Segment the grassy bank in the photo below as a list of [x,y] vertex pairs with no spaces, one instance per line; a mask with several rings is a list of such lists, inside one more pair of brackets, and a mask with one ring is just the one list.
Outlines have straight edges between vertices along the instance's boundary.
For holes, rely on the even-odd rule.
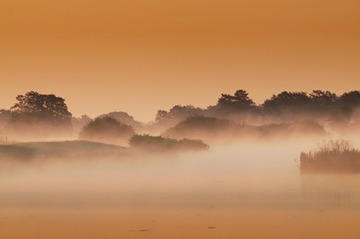
[[0,145],[0,158],[30,159],[37,158],[66,157],[89,157],[112,156],[118,156],[123,154],[126,152],[126,148],[119,146],[88,141],[57,141],[53,142],[39,142],[23,143]]

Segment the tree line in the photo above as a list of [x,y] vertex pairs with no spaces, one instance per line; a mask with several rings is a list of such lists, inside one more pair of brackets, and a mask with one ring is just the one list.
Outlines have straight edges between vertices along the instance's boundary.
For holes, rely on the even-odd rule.
[[159,110],[156,115],[156,121],[166,120],[180,118],[182,119],[190,116],[199,115],[203,115],[224,118],[244,114],[250,114],[260,116],[269,116],[287,119],[303,116],[319,117],[324,116],[328,116],[332,114],[337,115],[350,115],[356,108],[360,106],[360,91],[353,91],[347,92],[339,96],[329,91],[315,90],[309,94],[305,92],[296,92],[284,91],[267,99],[261,104],[256,104],[249,96],[248,92],[244,90],[237,90],[233,95],[229,94],[221,94],[215,105],[204,108],[195,107],[191,105],[182,106],[178,105],[172,107],[169,111]]
[[[247,91],[241,89],[232,94],[221,94],[216,104],[203,108],[197,107],[190,105],[176,105],[169,110],[159,110],[156,115],[155,121],[153,125],[160,125],[171,126],[191,116],[203,116],[220,118],[239,119],[243,116],[264,117],[272,117],[286,121],[304,118],[333,120],[334,121],[343,121],[349,119],[358,107],[360,107],[360,91],[354,91],[346,92],[341,95],[338,95],[329,91],[315,90],[310,93],[284,91],[267,99],[261,104],[256,104],[250,97]],[[4,109],[0,110],[0,137],[2,132],[11,132],[23,136],[28,132],[32,135],[35,133],[47,135],[52,132],[67,134],[74,131],[75,126],[83,130],[81,136],[88,135],[96,135],[97,131],[108,131],[113,133],[123,131],[127,134],[135,134],[134,128],[144,127],[125,112],[114,112],[97,117],[106,119],[102,120],[97,119],[93,120],[86,116],[79,118],[74,118],[68,108],[64,99],[53,94],[42,94],[34,91],[30,91],[23,95],[16,96],[16,103],[9,109]],[[112,118],[121,122],[117,122],[108,118]],[[123,126],[124,125],[130,125],[130,128]]]

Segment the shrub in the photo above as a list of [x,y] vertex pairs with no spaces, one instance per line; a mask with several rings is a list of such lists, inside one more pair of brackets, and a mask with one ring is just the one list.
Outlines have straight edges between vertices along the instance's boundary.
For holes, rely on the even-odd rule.
[[94,120],[84,127],[80,134],[79,138],[82,139],[90,140],[108,143],[112,143],[116,144],[126,142],[126,140],[135,134],[134,130],[131,126],[127,125],[121,123],[115,119],[110,117],[99,117]]
[[150,151],[161,151],[184,150],[204,150],[208,148],[208,146],[200,140],[194,140],[186,139],[178,140],[167,138],[161,136],[141,135],[134,135],[129,141],[131,147],[143,150]]

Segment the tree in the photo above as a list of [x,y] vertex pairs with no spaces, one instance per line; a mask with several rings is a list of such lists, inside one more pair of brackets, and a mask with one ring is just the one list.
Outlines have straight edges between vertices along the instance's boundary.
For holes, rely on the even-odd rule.
[[167,120],[182,120],[187,118],[187,117],[199,115],[203,114],[203,109],[189,105],[181,106],[183,105],[174,105],[169,111],[159,110],[156,115],[156,121]]
[[237,90],[233,95],[227,94],[221,94],[221,96],[218,100],[216,107],[212,107],[212,110],[215,110],[216,114],[221,114],[219,115],[235,113],[248,112],[253,110],[256,108],[256,104],[254,102],[251,98],[249,98],[247,91],[243,90]]
[[360,91],[349,91],[351,92],[347,92],[340,96],[339,100],[339,104],[342,106],[349,107],[353,108],[358,107],[360,106]]
[[337,95],[329,91],[313,90],[311,94],[310,92],[310,98],[314,104],[320,107],[328,108],[332,106],[338,99]]
[[309,96],[308,96],[306,92],[290,92],[284,91],[277,95],[273,95],[270,99],[265,100],[263,107],[264,111],[271,114],[275,114],[288,113],[292,114],[307,113],[311,107],[311,100]]
[[129,125],[136,129],[138,129],[142,127],[141,123],[137,121],[131,116],[128,113],[120,111],[116,111],[101,115],[98,117],[109,117],[113,118],[117,120],[123,124]]
[[40,94],[34,91],[30,91],[24,95],[19,95],[16,97],[17,103],[11,108],[11,112],[16,116],[25,116],[29,118],[34,118],[42,121],[46,121],[60,123],[69,123],[71,119],[72,114],[68,110],[67,106],[64,99],[56,96],[52,94],[47,95],[45,94]]
[[321,115],[323,116],[328,114],[336,105],[338,100],[338,96],[336,94],[332,93],[329,91],[313,90],[309,95],[311,102],[311,106],[310,104],[313,113],[317,115]]
[[72,115],[68,110],[67,106],[64,99],[53,94],[41,94],[31,90],[24,95],[18,95],[16,98],[17,102],[9,110],[11,116],[4,129],[4,130],[12,139],[21,140],[39,140],[57,137],[68,137],[73,133],[72,120]]
[[156,116],[155,115],[155,120],[158,121],[165,120],[169,118],[169,112],[168,112],[165,110],[158,110]]
[[119,121],[111,117],[98,117],[83,128],[83,129],[80,133],[79,138],[82,139],[91,140],[108,143],[112,143],[117,144],[127,142],[128,139],[135,134],[133,127],[125,124],[120,123]]
[[237,90],[234,94],[234,95],[225,94],[221,94],[221,96],[218,100],[218,105],[221,106],[236,108],[240,109],[249,108],[250,108],[256,105],[255,104],[253,100],[249,98],[247,91],[243,90]]

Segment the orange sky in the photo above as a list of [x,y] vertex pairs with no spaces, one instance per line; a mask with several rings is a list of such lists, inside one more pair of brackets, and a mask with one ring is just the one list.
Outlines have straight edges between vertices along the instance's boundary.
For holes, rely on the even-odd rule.
[[0,0],[0,108],[7,108],[14,104],[15,96],[31,90],[36,90],[43,93],[52,93],[65,98],[71,112],[77,116],[87,113],[91,116],[116,110],[126,111],[138,119],[146,121],[153,119],[158,109],[167,109],[176,104],[193,104],[199,106],[214,104],[221,93],[231,93],[240,88],[248,90],[252,98],[259,103],[273,94],[285,90],[299,90],[326,89],[339,93],[360,88],[360,2],[356,0],[303,0],[299,1],[285,0],[207,0],[130,0],[126,1],[116,0],[64,0],[60,1],[38,0]]

